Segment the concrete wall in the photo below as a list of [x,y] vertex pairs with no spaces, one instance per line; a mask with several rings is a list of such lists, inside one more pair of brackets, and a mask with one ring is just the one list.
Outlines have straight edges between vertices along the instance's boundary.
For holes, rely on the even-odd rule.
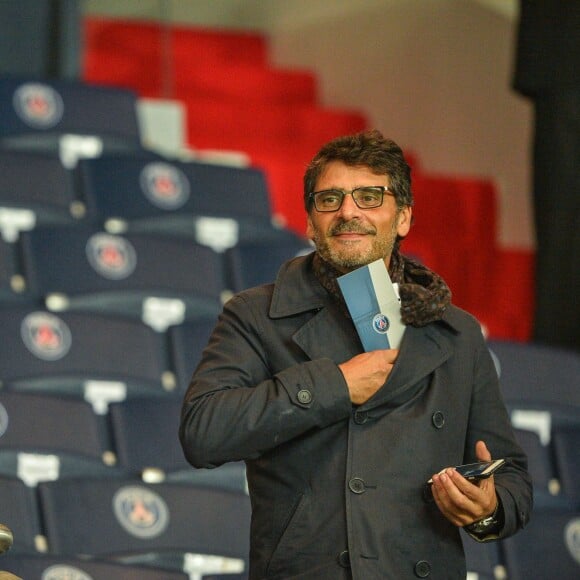
[[416,154],[423,168],[429,172],[494,178],[500,192],[500,242],[510,247],[531,247],[533,243],[530,196],[529,143],[531,131],[531,106],[510,89],[517,11],[516,0],[215,0],[208,2],[188,0],[84,0],[88,13],[108,13],[127,16],[132,12],[142,18],[164,18],[171,21],[263,31],[270,39],[272,63],[282,66],[312,69],[319,75],[321,101],[327,105],[357,109],[367,114],[372,124]]

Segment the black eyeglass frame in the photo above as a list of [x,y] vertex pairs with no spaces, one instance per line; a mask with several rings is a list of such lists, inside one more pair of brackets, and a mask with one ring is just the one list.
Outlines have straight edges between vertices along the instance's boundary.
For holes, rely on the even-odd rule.
[[[374,209],[382,206],[385,193],[392,196],[396,195],[386,186],[361,186],[349,191],[342,190],[337,188],[333,188],[311,192],[308,197],[317,211],[326,213],[339,211],[342,206],[345,197],[349,194],[352,196],[354,202],[359,209]],[[316,203],[316,196],[324,193],[335,193],[341,195],[339,205],[334,209],[320,209]],[[377,205],[366,206],[360,205],[359,201],[355,192],[373,189],[372,190],[380,191],[381,195],[380,201]]]

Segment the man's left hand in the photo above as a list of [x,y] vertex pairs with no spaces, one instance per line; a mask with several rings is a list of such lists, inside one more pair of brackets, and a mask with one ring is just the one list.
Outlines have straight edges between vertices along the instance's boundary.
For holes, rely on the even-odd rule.
[[[468,481],[451,467],[442,472],[433,476],[432,492],[436,503],[443,515],[456,526],[462,527],[481,520],[491,515],[497,507],[498,499],[496,494],[493,476],[473,482]],[[476,456],[479,461],[488,461],[492,459],[484,441],[477,441],[475,449]]]

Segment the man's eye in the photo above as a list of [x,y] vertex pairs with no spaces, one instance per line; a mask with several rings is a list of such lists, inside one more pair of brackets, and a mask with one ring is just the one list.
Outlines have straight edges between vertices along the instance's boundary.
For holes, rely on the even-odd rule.
[[328,193],[330,194],[325,194],[319,197],[319,200],[322,204],[327,205],[332,205],[336,204],[339,200],[340,199],[338,195],[334,193]]

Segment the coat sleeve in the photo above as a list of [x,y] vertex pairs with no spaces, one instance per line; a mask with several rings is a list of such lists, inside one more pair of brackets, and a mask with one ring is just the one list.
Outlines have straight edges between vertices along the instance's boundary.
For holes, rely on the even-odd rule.
[[496,370],[486,344],[481,340],[476,352],[474,368],[474,383],[465,451],[465,463],[477,461],[475,454],[475,445],[478,440],[484,440],[493,458],[504,458],[507,462],[494,476],[495,487],[503,510],[503,527],[492,535],[483,538],[472,536],[478,541],[504,538],[513,534],[526,525],[530,517],[533,501],[532,482],[527,470],[527,457],[515,439],[510,420],[503,399]]
[[261,315],[252,313],[253,303],[239,294],[226,304],[185,395],[179,431],[180,441],[187,460],[195,467],[215,467],[225,462],[257,458],[262,454],[313,429],[320,429],[349,417],[351,404],[344,378],[338,366],[329,359],[310,360],[293,364],[279,372],[274,373],[270,370],[265,333],[259,322]]

